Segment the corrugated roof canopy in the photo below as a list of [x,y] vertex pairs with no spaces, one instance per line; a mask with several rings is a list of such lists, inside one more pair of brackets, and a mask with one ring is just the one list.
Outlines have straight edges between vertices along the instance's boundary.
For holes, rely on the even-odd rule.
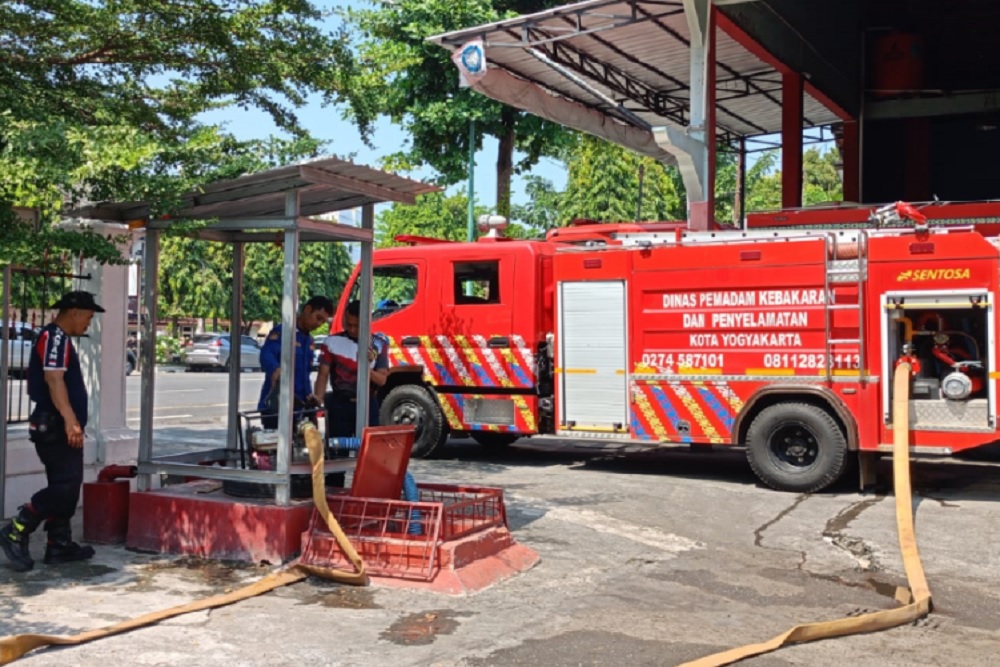
[[[337,238],[356,240],[351,227],[323,221],[309,220],[310,217],[382,202],[414,203],[417,195],[440,190],[434,186],[334,157],[324,157],[208,184],[201,191],[184,194],[182,208],[168,219],[151,220],[148,225],[162,229],[182,220],[216,219],[202,236],[213,238],[211,231],[221,232],[213,236],[226,240],[257,240],[246,235],[235,236],[238,232],[282,228],[291,225],[300,229],[303,241]],[[149,219],[151,208],[149,202],[104,202],[71,211],[69,215],[119,222]],[[298,193],[298,217],[293,219],[286,215],[286,194],[293,191]]]
[[[432,41],[453,50],[478,37],[485,42],[488,67],[501,69],[540,88],[632,125],[687,127],[690,98],[690,29],[681,0],[590,0],[542,12],[435,36]],[[717,80],[716,84],[717,126],[720,134],[734,137],[753,137],[781,131],[782,75],[719,28],[716,32]],[[804,125],[821,126],[840,121],[836,115],[809,93],[804,94]],[[574,76],[601,93],[604,99],[574,82]]]

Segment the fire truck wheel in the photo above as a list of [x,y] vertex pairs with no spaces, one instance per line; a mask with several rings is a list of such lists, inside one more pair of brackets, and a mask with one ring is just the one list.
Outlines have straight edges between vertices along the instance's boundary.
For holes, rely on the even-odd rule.
[[767,485],[778,490],[796,492],[816,492],[836,482],[844,472],[849,462],[847,440],[842,430],[830,414],[816,405],[797,403],[783,403],[767,407],[753,420],[747,434],[747,458],[755,474]]
[[473,440],[477,443],[485,447],[492,448],[501,448],[509,446],[519,439],[520,435],[516,434],[497,432],[479,431],[475,431],[470,433]]
[[402,384],[392,389],[381,403],[379,414],[381,424],[413,424],[417,430],[411,456],[421,458],[431,457],[446,442],[448,433],[441,408],[432,394],[422,387],[410,384]]

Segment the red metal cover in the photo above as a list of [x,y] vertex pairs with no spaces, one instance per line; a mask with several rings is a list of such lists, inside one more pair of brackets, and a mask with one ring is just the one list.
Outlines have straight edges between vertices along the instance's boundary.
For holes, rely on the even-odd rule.
[[411,425],[369,427],[365,429],[351,488],[351,496],[365,498],[381,498],[395,500],[400,498],[415,436],[415,428]]

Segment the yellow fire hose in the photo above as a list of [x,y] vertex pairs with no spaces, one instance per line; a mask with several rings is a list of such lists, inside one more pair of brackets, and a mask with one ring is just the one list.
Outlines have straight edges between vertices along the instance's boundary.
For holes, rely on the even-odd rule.
[[896,597],[904,606],[893,609],[830,621],[799,625],[767,641],[734,648],[685,663],[679,667],[718,667],[772,651],[786,645],[856,634],[867,633],[892,628],[912,622],[928,614],[931,608],[931,596],[919,555],[914,529],[909,460],[909,390],[911,367],[909,363],[900,363],[896,369],[894,378],[893,419],[894,430],[893,467],[898,539],[909,588],[898,588]]
[[312,471],[313,501],[343,551],[356,569],[353,573],[313,566],[307,566],[295,561],[254,583],[235,591],[151,613],[113,625],[67,637],[51,635],[27,634],[10,636],[0,639],[0,665],[5,665],[38,648],[54,645],[77,645],[156,623],[166,619],[192,612],[224,606],[265,593],[278,588],[301,581],[311,574],[343,583],[367,585],[368,579],[363,562],[330,512],[326,499],[324,467],[324,452],[322,438],[314,425],[308,422],[301,426],[309,452]]

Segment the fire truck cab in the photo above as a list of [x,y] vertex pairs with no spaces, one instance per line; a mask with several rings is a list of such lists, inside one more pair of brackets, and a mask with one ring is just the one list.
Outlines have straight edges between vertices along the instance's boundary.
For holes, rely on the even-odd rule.
[[[539,399],[552,393],[548,356],[541,348],[553,329],[553,245],[545,242],[485,238],[476,243],[456,243],[411,236],[398,238],[409,245],[376,250],[373,263],[373,330],[390,338],[390,377],[379,393],[381,423],[414,423],[418,429],[413,455],[426,457],[443,444],[450,434],[469,434],[483,445],[506,445],[522,436],[539,432]],[[339,305],[334,322],[340,322],[346,303],[359,297],[357,270]]]
[[[485,445],[503,445],[525,435],[548,434],[582,440],[621,440],[644,445],[745,446],[750,466],[765,484],[787,491],[813,492],[836,482],[860,455],[875,456],[892,449],[892,373],[900,359],[912,362],[910,441],[918,453],[948,454],[997,441],[996,389],[997,355],[995,299],[1000,275],[1000,246],[971,227],[929,229],[914,215],[914,225],[878,229],[687,232],[676,224],[579,226],[554,232],[541,242],[485,238],[473,244],[411,238],[409,246],[375,251],[373,329],[390,337],[392,373],[380,394],[382,423],[415,423],[419,429],[414,455],[429,455],[451,434],[468,434]],[[340,312],[355,294],[352,287],[341,300]]]

